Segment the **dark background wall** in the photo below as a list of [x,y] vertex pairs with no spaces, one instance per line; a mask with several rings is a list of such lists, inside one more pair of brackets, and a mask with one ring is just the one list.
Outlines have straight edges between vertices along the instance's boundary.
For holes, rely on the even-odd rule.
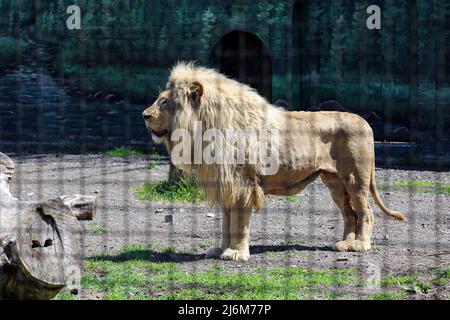
[[[17,133],[17,122],[25,121],[37,130],[33,137],[50,140],[56,133],[76,142],[80,135],[88,137],[94,146],[101,145],[106,148],[114,143],[141,140],[144,132],[139,114],[165,84],[170,66],[179,59],[196,60],[202,64],[216,67],[225,73],[255,87],[272,102],[282,98],[295,110],[307,109],[327,100],[337,100],[347,109],[367,116],[380,139],[414,141],[444,140],[449,136],[450,64],[450,1],[426,0],[399,1],[387,0],[361,1],[357,0],[291,1],[216,1],[72,0],[36,0],[32,1],[0,0],[0,67],[3,71],[2,87],[5,94],[0,99],[3,141],[10,135],[17,141],[31,138],[33,134]],[[66,28],[66,7],[71,4],[79,4],[82,12],[82,29],[70,31]],[[382,12],[382,30],[366,29],[366,8],[372,4],[380,5]],[[20,98],[25,89],[11,84],[19,78],[38,86],[37,92],[27,92],[31,97]],[[41,105],[33,104],[33,94],[50,95],[59,102],[52,105],[41,99]],[[40,111],[40,117],[31,115]],[[395,136],[396,129],[403,133]],[[102,141],[99,145],[96,136]]]

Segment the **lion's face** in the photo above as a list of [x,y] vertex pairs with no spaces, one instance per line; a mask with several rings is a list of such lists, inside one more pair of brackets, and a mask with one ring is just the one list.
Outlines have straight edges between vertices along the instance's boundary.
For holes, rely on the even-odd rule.
[[156,101],[142,113],[142,115],[145,121],[147,128],[151,131],[153,140],[156,142],[160,142],[164,141],[165,137],[169,136],[171,132],[171,122],[176,108],[176,104],[173,99],[171,91],[167,90],[161,93]]
[[[147,127],[152,132],[152,137],[155,142],[165,142],[172,132],[173,119],[176,114],[186,114],[189,119],[192,114],[192,111],[199,105],[201,96],[203,92],[203,87],[197,82],[195,82],[186,86],[186,88],[176,88],[171,84],[169,83],[166,90],[161,93],[156,101],[142,113],[144,119]],[[178,101],[184,101],[184,104]]]

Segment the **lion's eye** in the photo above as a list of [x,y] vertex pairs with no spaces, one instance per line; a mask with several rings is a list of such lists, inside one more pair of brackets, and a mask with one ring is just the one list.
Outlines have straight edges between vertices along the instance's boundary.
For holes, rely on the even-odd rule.
[[163,100],[160,104],[160,109],[165,109],[167,106],[168,105],[167,100]]

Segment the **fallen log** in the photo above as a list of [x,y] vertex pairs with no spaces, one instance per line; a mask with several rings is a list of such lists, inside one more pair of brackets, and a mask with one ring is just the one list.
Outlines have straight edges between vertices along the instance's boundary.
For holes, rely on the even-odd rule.
[[76,194],[72,195],[65,195],[59,197],[63,202],[71,211],[78,220],[92,220],[95,218],[96,210],[97,205],[96,196],[88,196]]
[[9,190],[9,183],[14,172],[14,163],[5,155],[0,153],[0,298],[15,299],[51,299],[62,289],[73,281],[81,274],[83,253],[81,246],[81,235],[82,229],[77,219],[77,215],[82,219],[91,218],[95,215],[96,201],[95,197],[82,196],[78,195],[59,197],[36,202],[22,201],[13,197]]

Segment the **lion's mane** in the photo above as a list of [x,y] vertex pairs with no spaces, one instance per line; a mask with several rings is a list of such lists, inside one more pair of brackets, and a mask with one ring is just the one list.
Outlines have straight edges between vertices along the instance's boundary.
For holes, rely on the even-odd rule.
[[[194,121],[201,121],[203,131],[214,128],[223,133],[228,129],[253,129],[257,132],[273,128],[282,128],[283,124],[281,118],[282,110],[271,105],[252,88],[229,78],[212,69],[198,67],[193,63],[179,62],[171,71],[167,87],[171,91],[178,106],[173,117],[171,128],[188,130],[192,137],[196,134],[193,127]],[[244,206],[252,206],[258,209],[264,205],[264,193],[258,182],[258,176],[263,169],[260,163],[249,164],[248,158],[257,151],[260,141],[248,141],[245,150],[245,164],[222,163],[218,164],[193,164],[184,165],[182,169],[195,172],[199,184],[205,191],[207,199],[220,205],[225,208],[230,207],[238,203]],[[200,84],[203,90],[199,105],[193,105],[189,95],[192,84]],[[236,151],[236,142],[244,137],[235,136],[233,140],[226,140],[227,147]]]

